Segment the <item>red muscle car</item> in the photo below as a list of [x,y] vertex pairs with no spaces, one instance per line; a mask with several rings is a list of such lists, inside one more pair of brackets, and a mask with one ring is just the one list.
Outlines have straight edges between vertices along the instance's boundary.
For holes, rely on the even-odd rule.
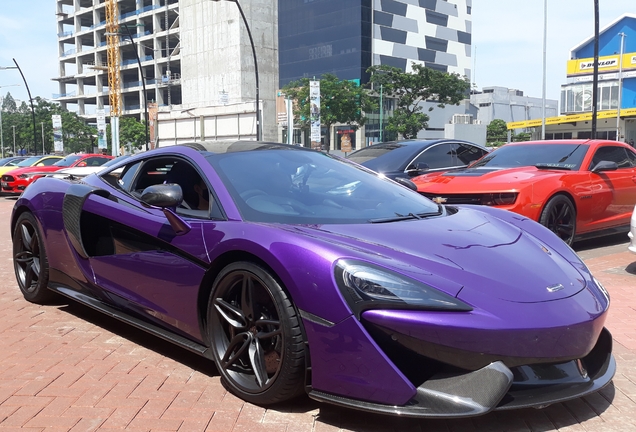
[[631,215],[636,203],[636,151],[630,146],[621,142],[601,140],[555,140],[512,143],[503,146],[488,154],[468,167],[443,173],[430,173],[412,179],[421,194],[439,203],[452,204],[470,204],[494,206],[515,212],[541,223],[570,245],[576,240],[629,230]]

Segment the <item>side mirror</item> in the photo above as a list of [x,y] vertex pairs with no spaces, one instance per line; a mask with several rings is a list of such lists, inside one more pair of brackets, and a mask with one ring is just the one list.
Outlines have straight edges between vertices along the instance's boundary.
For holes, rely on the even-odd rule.
[[430,169],[430,167],[427,163],[421,162],[417,163],[409,166],[406,171],[408,175],[412,177],[421,175],[422,174]]
[[81,162],[76,166],[81,167],[86,167],[87,165],[86,161],[83,161]]
[[183,202],[183,193],[179,184],[158,184],[147,187],[142,193],[141,201],[150,207],[161,208],[176,235],[182,235],[186,234],[191,230],[191,226],[172,210]]
[[599,162],[592,168],[591,172],[597,173],[605,171],[614,171],[618,169],[618,164],[617,166],[616,162],[603,160]]
[[44,163],[39,163],[35,166],[44,166]]
[[412,181],[408,179],[399,177],[398,177],[394,179],[395,182],[412,190],[417,192],[417,188],[416,184]]
[[150,206],[162,208],[173,208],[178,206],[183,200],[183,192],[179,184],[158,184],[147,187],[143,191],[141,197],[141,201]]

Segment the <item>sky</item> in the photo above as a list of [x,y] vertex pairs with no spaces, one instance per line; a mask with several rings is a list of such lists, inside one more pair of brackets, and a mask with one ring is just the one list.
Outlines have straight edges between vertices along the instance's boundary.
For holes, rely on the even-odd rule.
[[[543,81],[543,62],[544,0],[472,0],[473,81],[479,89],[490,86],[500,86],[522,90],[526,96],[542,97]],[[50,99],[59,91],[57,83],[51,79],[59,74],[58,65],[57,31],[54,0],[3,0],[0,10],[0,67],[15,67],[14,58],[24,74],[32,95]],[[548,0],[547,14],[546,85],[546,98],[559,100],[561,84],[565,83],[566,63],[572,48],[594,34],[594,0]],[[632,0],[599,0],[600,29],[626,13],[636,14],[636,2]],[[28,94],[17,69],[0,70],[0,96],[10,92],[15,99],[28,100]]]

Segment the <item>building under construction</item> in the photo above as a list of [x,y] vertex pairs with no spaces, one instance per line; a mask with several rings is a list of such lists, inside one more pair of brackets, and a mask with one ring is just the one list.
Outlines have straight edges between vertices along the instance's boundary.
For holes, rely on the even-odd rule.
[[[104,109],[107,115],[112,111],[109,101],[110,91],[108,76],[108,37],[113,35],[108,26],[108,8],[112,2],[117,8],[116,24],[120,32],[117,36],[120,74],[119,89],[112,89],[120,98],[122,115],[134,115],[142,120],[144,111],[144,104],[142,78],[146,78],[147,102],[155,102],[160,106],[182,103],[181,78],[181,65],[179,27],[179,9],[178,0],[128,0],[113,2],[109,0],[57,0],[59,60],[59,76],[55,78],[59,83],[59,94],[55,95],[55,100],[68,109],[89,120],[95,120],[97,109]],[[141,63],[141,71],[138,65],[137,54]],[[135,44],[129,41],[131,36]]]
[[[263,112],[275,112],[275,99],[278,86],[278,67],[277,2],[269,0],[248,0],[241,2],[246,20],[252,28],[257,49],[260,75],[260,103],[256,104],[257,87],[250,39],[236,3],[228,1],[194,0],[56,0],[59,54],[59,93],[53,98],[69,111],[74,111],[89,121],[96,121],[97,111],[103,108],[107,117],[133,115],[142,121],[145,113],[143,84],[145,79],[147,102],[158,104],[157,124],[158,142],[162,145],[194,140],[256,137],[256,105]],[[263,139],[275,139],[277,133],[275,116],[264,116],[260,127]],[[117,99],[120,105],[119,109],[113,105]]]

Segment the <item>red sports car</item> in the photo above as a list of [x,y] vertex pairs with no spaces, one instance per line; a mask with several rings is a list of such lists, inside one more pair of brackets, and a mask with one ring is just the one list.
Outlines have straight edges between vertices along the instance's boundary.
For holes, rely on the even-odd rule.
[[508,144],[488,154],[467,168],[441,173],[426,174],[412,179],[420,193],[439,203],[452,204],[472,204],[494,206],[515,212],[541,223],[570,245],[576,240],[629,230],[631,214],[636,203],[636,151],[628,145],[620,142],[600,140],[556,140],[513,143]]
[[28,185],[32,183],[35,179],[64,168],[92,166],[100,166],[112,159],[112,156],[100,154],[79,154],[77,155],[70,155],[64,158],[59,158],[53,165],[42,166],[39,164],[35,166],[21,167],[13,169],[2,175],[1,180],[2,191],[4,194],[15,195],[21,194]]

